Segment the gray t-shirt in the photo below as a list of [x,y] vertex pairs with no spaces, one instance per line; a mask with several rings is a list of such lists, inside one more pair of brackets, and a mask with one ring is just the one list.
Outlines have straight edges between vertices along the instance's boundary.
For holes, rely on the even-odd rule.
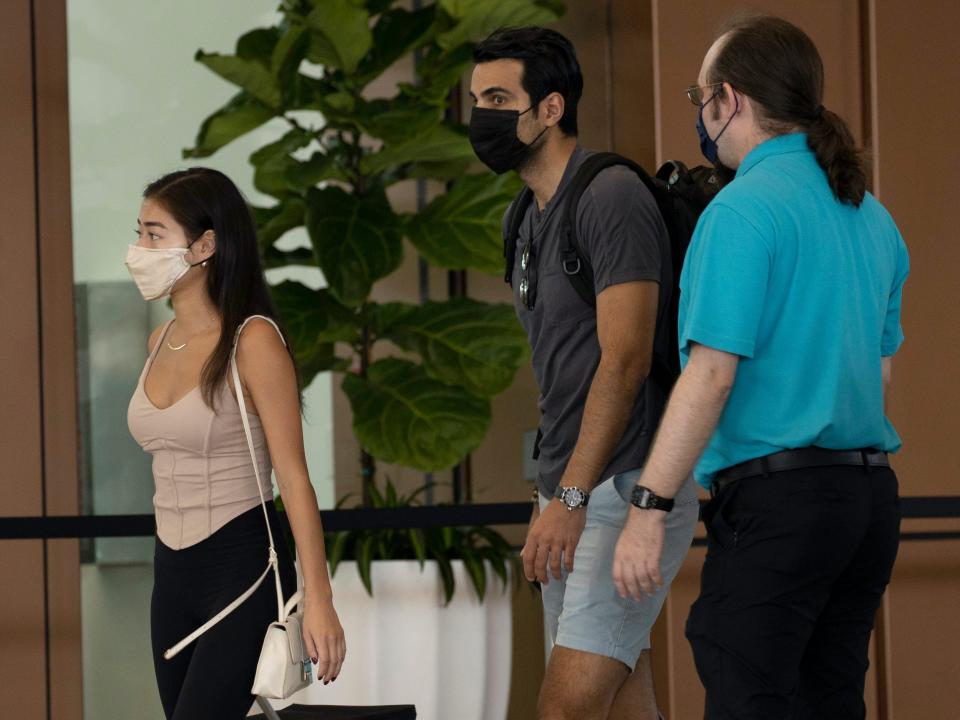
[[[595,309],[584,302],[563,272],[561,228],[565,211],[567,189],[578,168],[591,153],[578,146],[571,157],[555,196],[542,211],[531,201],[520,228],[513,277],[514,303],[518,317],[528,335],[532,350],[532,367],[540,389],[541,433],[538,480],[539,491],[552,497],[578,440],[585,403],[601,356]],[[672,283],[668,234],[653,197],[635,173],[622,165],[600,171],[582,195],[576,215],[579,244],[593,267],[597,295],[611,285],[634,281],[657,281],[660,285],[655,352],[665,356],[669,334],[665,323]],[[627,427],[605,470],[595,481],[599,483],[619,473],[639,468],[643,464],[665,401],[664,393],[652,382],[647,382],[639,393]],[[519,294],[521,257],[532,236],[531,284],[535,307],[529,309],[521,303]]]

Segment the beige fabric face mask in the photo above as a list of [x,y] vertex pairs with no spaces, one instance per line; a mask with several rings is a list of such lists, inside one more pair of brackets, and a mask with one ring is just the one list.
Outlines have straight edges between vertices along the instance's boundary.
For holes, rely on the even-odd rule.
[[173,248],[153,249],[131,244],[127,252],[125,263],[142,296],[148,301],[161,298],[169,294],[176,282],[187,273],[192,266],[185,260],[190,248]]

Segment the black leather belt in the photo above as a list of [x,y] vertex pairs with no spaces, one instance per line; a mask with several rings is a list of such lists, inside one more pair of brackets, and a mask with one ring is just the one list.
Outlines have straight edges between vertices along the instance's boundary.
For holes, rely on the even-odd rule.
[[833,450],[816,447],[808,447],[783,451],[744,462],[727,468],[717,473],[713,482],[713,494],[717,493],[730,484],[744,478],[767,475],[772,473],[816,467],[837,466],[890,467],[887,452],[869,448],[858,450]]

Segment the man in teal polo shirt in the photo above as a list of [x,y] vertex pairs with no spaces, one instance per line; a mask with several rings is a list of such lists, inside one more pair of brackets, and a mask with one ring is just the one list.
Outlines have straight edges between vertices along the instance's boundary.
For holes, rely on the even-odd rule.
[[705,156],[737,170],[736,179],[718,195],[699,221],[683,268],[679,323],[683,369],[633,497],[634,508],[619,540],[614,563],[614,580],[621,594],[640,597],[659,586],[665,506],[691,471],[713,497],[703,511],[709,542],[699,595],[688,620],[687,633],[706,692],[707,720],[849,719],[864,717],[863,687],[873,619],[892,570],[900,536],[897,481],[886,456],[901,444],[884,411],[884,391],[890,380],[891,358],[903,340],[900,324],[901,291],[908,271],[907,249],[889,213],[865,190],[866,176],[848,128],[837,115],[823,108],[823,65],[815,46],[801,30],[778,18],[756,16],[729,23],[708,52],[690,98],[699,108],[698,131]]

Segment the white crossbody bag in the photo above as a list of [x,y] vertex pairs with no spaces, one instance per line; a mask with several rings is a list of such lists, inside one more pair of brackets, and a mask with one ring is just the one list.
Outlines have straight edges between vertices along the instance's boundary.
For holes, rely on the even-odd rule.
[[261,484],[259,468],[256,456],[236,360],[237,347],[240,333],[249,319],[262,316],[251,316],[237,331],[231,354],[231,370],[249,451],[257,482],[269,540],[269,558],[267,567],[260,577],[243,593],[212,618],[164,653],[164,657],[169,660],[231,613],[257,590],[272,570],[276,587],[278,619],[267,627],[251,693],[258,696],[275,699],[284,699],[313,682],[312,668],[303,637],[303,612],[299,606],[303,597],[302,586],[288,601],[284,602],[278,565],[278,559]]

